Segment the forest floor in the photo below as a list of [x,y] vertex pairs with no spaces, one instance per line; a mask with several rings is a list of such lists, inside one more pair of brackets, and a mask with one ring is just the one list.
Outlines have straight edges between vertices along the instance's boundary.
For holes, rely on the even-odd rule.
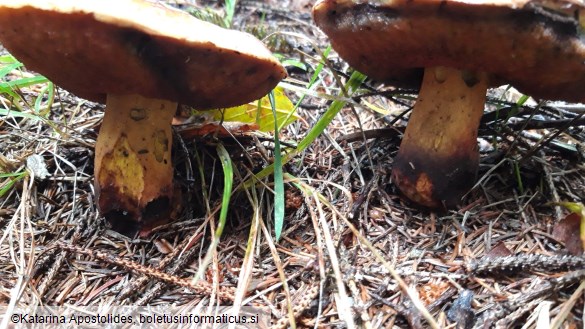
[[[507,88],[491,89],[480,129],[481,164],[477,183],[456,210],[434,212],[418,208],[403,199],[391,181],[391,169],[416,91],[400,90],[367,79],[351,102],[306,149],[284,165],[286,196],[285,222],[281,240],[274,242],[272,175],[253,187],[239,188],[242,182],[272,163],[274,147],[270,135],[248,131],[221,138],[176,133],[175,180],[182,187],[184,200],[177,220],[156,228],[146,237],[128,237],[111,230],[96,209],[93,182],[94,145],[105,106],[79,99],[57,86],[52,111],[39,119],[0,113],[0,168],[6,173],[25,173],[1,178],[0,219],[0,304],[16,307],[43,305],[107,306],[112,305],[158,305],[170,303],[211,312],[211,305],[234,303],[265,309],[274,323],[290,314],[298,327],[338,328],[431,328],[424,309],[440,328],[522,327],[582,328],[583,324],[585,264],[574,246],[579,223],[552,202],[581,202],[585,196],[584,129],[579,125],[584,108],[560,103],[538,103],[532,99],[516,108],[520,94]],[[321,55],[328,45],[327,39],[312,23],[310,9],[314,0],[244,0],[237,3],[233,27],[257,34],[277,55],[303,65],[287,66],[290,75],[284,82],[300,88],[285,91],[294,104],[301,98],[303,88],[308,90],[298,109],[299,119],[279,132],[285,153],[305,137],[340,93],[338,81],[344,83],[351,70],[332,50],[324,63]],[[206,255],[222,203],[223,177],[215,149],[218,142],[226,146],[240,175],[235,175],[226,229],[201,282],[190,283]],[[31,176],[27,158],[40,155],[49,175],[43,178]],[[24,100],[34,101],[42,85],[19,90]],[[521,109],[503,120],[496,118],[494,110]],[[319,64],[326,63],[312,88],[306,88]],[[207,6],[221,14],[222,5],[210,0]],[[181,3],[182,9],[194,9],[195,4]],[[192,127],[175,127],[179,133]],[[4,108],[8,96],[0,95]],[[384,115],[371,108],[385,109]]]

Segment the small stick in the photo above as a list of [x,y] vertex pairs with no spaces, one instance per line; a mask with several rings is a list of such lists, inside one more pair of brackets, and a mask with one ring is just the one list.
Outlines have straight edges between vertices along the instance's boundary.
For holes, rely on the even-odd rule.
[[[67,244],[61,242],[57,242],[57,246],[64,250],[78,254],[87,256],[111,264],[119,266],[131,271],[145,275],[149,277],[187,288],[197,293],[209,295],[213,292],[213,288],[211,284],[202,281],[193,283],[189,280],[185,279],[162,272],[156,269],[138,264],[129,260],[124,259],[101,252],[87,249],[80,247]],[[223,287],[219,287],[217,294],[220,299],[233,301],[235,291],[233,288]]]
[[[301,297],[297,300],[296,300],[292,309],[293,315],[296,320],[304,311],[310,308],[311,302],[319,295],[320,287],[318,282],[311,285],[307,290],[303,292]],[[270,329],[284,329],[288,327],[289,321],[289,317],[281,317],[275,324],[270,327]]]
[[496,273],[509,272],[515,273],[528,270],[548,272],[555,272],[571,270],[585,270],[585,258],[581,257],[566,255],[559,256],[537,255],[519,255],[503,257],[489,258],[469,264],[467,270],[474,275],[483,275]]

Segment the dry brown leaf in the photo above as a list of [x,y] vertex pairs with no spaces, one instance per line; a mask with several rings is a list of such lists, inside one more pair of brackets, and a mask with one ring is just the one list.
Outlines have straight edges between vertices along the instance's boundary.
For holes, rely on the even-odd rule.
[[563,242],[568,252],[573,255],[583,255],[583,246],[579,235],[581,219],[579,213],[571,213],[554,226],[553,230],[553,234],[554,238],[561,242]]
[[504,243],[505,242],[500,242],[490,250],[484,257],[484,259],[494,258],[510,256],[513,254],[512,251],[509,250]]

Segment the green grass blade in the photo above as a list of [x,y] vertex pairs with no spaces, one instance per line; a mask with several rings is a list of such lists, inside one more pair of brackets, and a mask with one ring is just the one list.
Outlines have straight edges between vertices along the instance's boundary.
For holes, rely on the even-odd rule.
[[220,213],[219,220],[219,224],[216,230],[216,238],[218,242],[225,226],[229,204],[231,198],[233,183],[233,167],[231,159],[229,153],[220,142],[217,147],[217,151],[222,165],[224,177],[224,184],[222,200],[222,207]]
[[[319,120],[317,123],[299,143],[296,150],[299,153],[305,150],[326,128],[347,102],[343,101],[334,101],[329,108]],[[366,79],[365,75],[356,71],[354,71],[345,85],[349,95],[353,94]]]
[[275,131],[274,138],[275,149],[274,154],[274,210],[275,240],[279,240],[284,222],[284,202],[285,204],[284,195],[283,168],[279,138],[279,130],[276,118],[276,108],[275,104],[274,93],[271,91],[268,96],[272,108],[273,114],[275,118],[274,123],[274,127]]
[[231,27],[235,10],[237,0],[225,0],[225,12],[224,23],[228,28]]
[[[6,90],[2,88],[0,88],[0,93],[8,95],[11,98],[15,100],[20,100],[21,98],[18,94],[11,90]],[[16,104],[15,106],[17,106]]]
[[4,173],[0,174],[0,178],[6,178],[8,179],[4,183],[0,183],[0,197],[4,197],[12,188],[17,182],[21,180],[27,175],[27,171],[25,170],[26,171],[11,173]]
[[[311,89],[311,88],[317,80],[319,76],[325,65],[324,62],[320,62],[314,72],[306,88],[307,90]],[[296,114],[296,111],[306,96],[308,94],[304,92],[295,105],[293,111],[290,112],[288,117],[283,122],[283,123],[280,128],[283,128],[284,124],[285,123],[289,120],[292,115]],[[327,58],[327,57],[332,49],[331,45],[329,45],[325,50],[323,53],[323,58]],[[284,65],[284,60],[283,63]]]
[[36,76],[32,77],[24,78],[12,81],[5,82],[1,82],[0,85],[0,91],[4,92],[4,90],[11,90],[15,88],[21,88],[26,87],[37,84],[45,83],[49,81],[48,79],[43,76]]
[[212,257],[218,245],[226,223],[228,210],[232,192],[233,182],[233,167],[231,159],[228,152],[221,143],[217,145],[218,155],[222,165],[224,176],[224,184],[222,200],[222,204],[219,216],[219,222],[215,231],[215,235],[213,240],[207,251],[206,255],[200,266],[194,279],[196,281],[202,278],[206,268],[211,263]]
[[9,54],[4,55],[0,56],[0,63],[6,64],[19,63],[19,61],[13,56]]
[[2,78],[4,77],[14,70],[18,68],[23,65],[20,63],[11,63],[13,64],[9,64],[0,68],[0,78]]
[[520,193],[520,194],[524,194],[524,188],[522,180],[520,167],[518,162],[515,161],[514,164],[514,171],[517,182],[517,186]]
[[307,65],[300,61],[295,59],[285,59],[281,61],[281,64],[286,67],[287,66],[293,66],[304,71],[308,70],[307,69]]
[[529,100],[530,96],[523,94],[516,103],[517,106],[522,106]]
[[22,172],[5,173],[0,173],[0,178],[6,178],[22,176],[24,172],[24,171]]
[[[0,108],[0,117],[17,117],[35,120],[39,120],[40,109],[45,93],[49,97],[48,110],[52,104],[54,93],[54,89],[53,85],[48,79],[43,76],[35,76],[33,77],[19,77],[11,81],[6,81],[0,80],[0,93],[12,98],[14,109]],[[22,112],[22,108],[19,104],[21,97],[17,92],[19,88],[29,87],[30,85],[47,83],[37,97],[35,103],[36,114],[30,114]],[[0,56],[0,79],[4,79],[9,74],[15,70],[19,69],[23,64],[10,55],[6,55],[4,56]]]
[[[337,100],[339,101],[333,101],[329,108],[312,129],[308,133],[306,137],[302,139],[294,150],[282,158],[282,164],[286,164],[291,159],[298,154],[304,151],[326,128],[343,107],[346,103],[346,101]],[[347,90],[348,95],[352,94],[356,91],[366,78],[366,76],[361,73],[354,71],[345,86]],[[262,170],[250,179],[261,179],[273,173],[274,171],[274,164],[271,164]],[[249,180],[243,186],[247,188],[250,184]]]
[[[318,78],[319,75],[325,66],[325,64],[324,62],[320,62],[317,67],[314,73],[309,82],[308,87],[309,88],[313,85]],[[332,46],[330,45],[324,50],[323,54],[323,58],[327,58],[327,57],[332,49]]]
[[[36,113],[44,117],[46,117],[50,111],[54,100],[54,86],[52,82],[48,82],[47,85],[42,88],[35,100],[34,108]],[[44,97],[46,93],[47,99],[47,103],[45,109],[41,109],[42,104],[44,101]]]
[[14,110],[10,110],[2,108],[0,108],[0,117],[4,116],[17,117],[25,118],[29,119],[38,120],[42,119],[38,115],[26,113]]

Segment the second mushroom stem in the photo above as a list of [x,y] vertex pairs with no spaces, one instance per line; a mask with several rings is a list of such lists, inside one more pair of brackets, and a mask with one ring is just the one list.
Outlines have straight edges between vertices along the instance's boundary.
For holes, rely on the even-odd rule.
[[177,103],[158,99],[151,99],[136,95],[108,95],[105,114],[96,144],[95,167],[95,184],[100,211],[113,225],[142,225],[134,221],[142,222],[154,221],[158,218],[167,219],[170,213],[173,191],[173,168],[171,156],[172,140],[171,122],[177,107]]
[[460,202],[461,198],[474,184],[479,163],[477,140],[478,127],[483,113],[489,81],[487,73],[477,73],[442,67],[425,68],[423,81],[418,98],[410,118],[398,153],[394,160],[392,176],[395,183],[408,198],[420,204],[433,208],[451,206]]

